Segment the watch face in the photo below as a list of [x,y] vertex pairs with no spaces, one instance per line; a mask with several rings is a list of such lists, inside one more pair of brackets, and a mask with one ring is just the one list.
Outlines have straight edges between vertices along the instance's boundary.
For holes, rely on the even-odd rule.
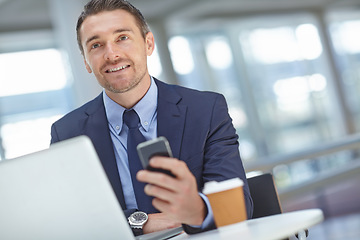
[[136,224],[137,223],[142,223],[146,221],[148,217],[147,216],[145,213],[141,212],[136,212],[132,214],[131,217],[131,221]]

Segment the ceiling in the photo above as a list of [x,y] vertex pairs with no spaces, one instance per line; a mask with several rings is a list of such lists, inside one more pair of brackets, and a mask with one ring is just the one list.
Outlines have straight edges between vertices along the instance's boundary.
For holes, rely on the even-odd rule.
[[[197,20],[221,17],[231,17],[245,15],[262,14],[270,12],[281,12],[295,10],[320,9],[349,7],[351,8],[356,7],[360,9],[360,0],[131,0],[129,1],[141,10],[148,21],[164,20],[168,23],[179,22],[186,26],[187,22]],[[32,29],[42,29],[51,28],[51,18],[49,9],[49,5],[52,0],[0,0],[0,32],[7,32]],[[68,1],[74,0],[63,0],[64,4]],[[86,3],[86,0],[81,1]]]

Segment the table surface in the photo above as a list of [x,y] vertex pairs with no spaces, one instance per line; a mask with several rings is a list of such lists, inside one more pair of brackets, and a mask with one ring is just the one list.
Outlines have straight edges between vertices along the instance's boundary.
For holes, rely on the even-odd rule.
[[322,210],[318,209],[306,209],[308,210],[303,210],[291,212],[254,219],[218,228],[218,229],[194,235],[188,235],[184,233],[170,239],[179,240],[185,239],[196,240],[212,240],[217,239],[226,240],[230,239],[253,240],[271,240],[282,239],[291,236],[301,230],[306,229],[321,222],[324,219]]

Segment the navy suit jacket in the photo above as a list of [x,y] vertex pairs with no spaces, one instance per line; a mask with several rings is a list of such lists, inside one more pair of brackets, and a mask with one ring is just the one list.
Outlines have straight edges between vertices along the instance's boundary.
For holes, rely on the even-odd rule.
[[[214,180],[219,181],[236,177],[240,177],[245,182],[244,191],[248,217],[251,218],[253,206],[238,148],[238,137],[232,124],[225,99],[221,94],[210,92],[203,92],[165,83],[155,79],[158,89],[158,103],[157,112],[158,136],[165,136],[169,141],[174,157],[186,162],[190,170],[196,179],[199,191],[203,188],[205,182]],[[92,141],[118,200],[126,215],[126,207],[116,162],[102,95],[101,93],[98,97],[66,115],[51,126],[51,143],[53,143],[81,135],[87,135]]]

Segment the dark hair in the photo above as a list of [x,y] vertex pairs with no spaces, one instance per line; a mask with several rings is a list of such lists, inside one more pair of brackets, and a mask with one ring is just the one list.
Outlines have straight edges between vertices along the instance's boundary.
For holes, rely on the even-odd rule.
[[140,10],[133,6],[132,4],[125,0],[92,0],[84,6],[84,9],[80,15],[78,19],[76,27],[77,39],[78,45],[80,49],[82,54],[84,54],[84,50],[81,43],[80,28],[85,19],[89,16],[97,14],[104,11],[110,11],[114,10],[121,9],[126,11],[135,17],[138,26],[142,35],[145,39],[146,35],[150,30],[148,25],[145,19]]

